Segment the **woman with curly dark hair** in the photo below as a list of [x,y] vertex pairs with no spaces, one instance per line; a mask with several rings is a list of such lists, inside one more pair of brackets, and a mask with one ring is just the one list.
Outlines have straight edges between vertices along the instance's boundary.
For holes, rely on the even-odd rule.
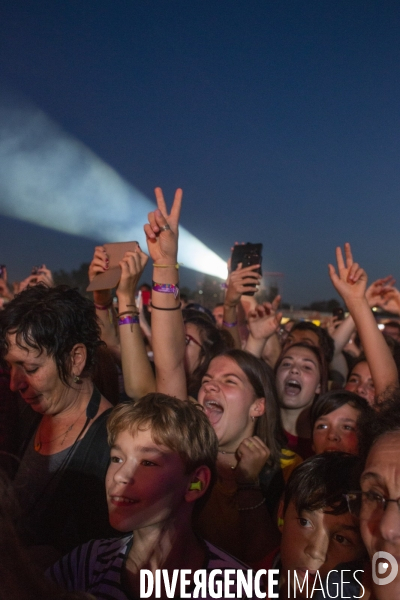
[[[14,481],[14,488],[21,505],[25,541],[28,545],[41,546],[61,552],[67,551],[83,541],[109,533],[104,483],[109,457],[106,432],[106,419],[111,405],[93,385],[91,375],[100,341],[100,333],[93,304],[75,290],[62,286],[51,288],[39,285],[25,290],[13,299],[0,314],[0,355],[10,371],[10,386],[26,403],[21,402],[19,447],[20,465]],[[55,557],[53,551],[49,556],[49,562]]]

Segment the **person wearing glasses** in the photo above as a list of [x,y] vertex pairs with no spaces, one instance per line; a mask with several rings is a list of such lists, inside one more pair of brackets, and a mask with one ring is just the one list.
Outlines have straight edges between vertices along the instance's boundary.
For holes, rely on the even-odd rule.
[[338,574],[330,578],[325,591],[316,596],[315,600],[321,599],[334,591],[341,570],[348,569],[348,582],[343,588],[342,598],[354,598],[361,597],[365,600],[398,600],[400,596],[400,412],[400,395],[398,391],[381,406],[379,411],[362,419],[360,423],[360,446],[365,458],[364,468],[360,480],[360,489],[349,492],[346,496],[350,512],[359,519],[361,535],[370,559],[366,562],[341,564],[336,567]]

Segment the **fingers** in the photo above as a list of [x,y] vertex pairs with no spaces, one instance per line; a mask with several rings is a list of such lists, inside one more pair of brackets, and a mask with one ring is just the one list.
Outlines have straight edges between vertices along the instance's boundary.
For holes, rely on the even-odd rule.
[[168,213],[163,193],[161,188],[157,187],[155,190],[156,202],[157,200],[158,211],[154,211],[155,215],[159,212],[165,221],[160,223],[162,227],[167,224],[166,220],[169,219],[168,224],[174,227],[178,225],[180,216],[182,200],[183,192],[181,188],[178,188],[175,193],[173,202],[170,214]]
[[332,264],[328,264],[328,270],[330,278],[333,284],[339,279],[339,278],[336,272],[335,268]]
[[175,194],[170,214],[170,225],[174,225],[176,227],[179,222],[180,215],[181,209],[183,192],[182,189],[178,188],[175,193]]
[[254,454],[264,453],[268,449],[258,436],[254,436],[249,438],[245,438],[241,443],[238,449],[237,453],[240,457],[247,451]]
[[277,295],[274,299],[271,304],[272,309],[275,311],[278,309],[281,299],[281,296],[279,295]]
[[339,275],[345,268],[345,266],[342,251],[341,247],[337,247],[336,250],[336,257]]
[[137,251],[133,251],[126,252],[122,260],[119,264],[120,265],[124,275],[139,275],[143,272],[148,260],[148,256],[139,249]]
[[165,217],[166,218],[168,214],[167,212],[166,205],[163,194],[162,190],[160,187],[156,187],[154,191],[155,193],[157,205],[158,208]]
[[351,249],[350,243],[346,242],[344,246],[345,249],[346,263],[347,268],[351,267],[353,263],[353,259]]
[[365,270],[360,267],[357,264],[357,268],[352,277],[352,282],[355,283],[363,279],[365,279],[367,278]]
[[147,241],[154,241],[157,239],[156,232],[154,232],[150,224],[151,223],[148,223],[144,225],[144,230],[146,237]]
[[347,276],[347,281],[352,282],[356,281],[355,276],[359,269],[359,264],[357,263],[352,263]]

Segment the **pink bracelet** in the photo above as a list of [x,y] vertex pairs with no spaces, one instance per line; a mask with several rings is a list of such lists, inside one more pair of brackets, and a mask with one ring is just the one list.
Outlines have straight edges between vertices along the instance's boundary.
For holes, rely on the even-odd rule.
[[118,319],[118,325],[123,325],[128,324],[132,325],[135,324],[139,324],[139,320],[138,316],[129,315]]
[[111,299],[110,302],[106,305],[101,305],[94,303],[95,309],[100,310],[107,310],[113,305],[113,301]]

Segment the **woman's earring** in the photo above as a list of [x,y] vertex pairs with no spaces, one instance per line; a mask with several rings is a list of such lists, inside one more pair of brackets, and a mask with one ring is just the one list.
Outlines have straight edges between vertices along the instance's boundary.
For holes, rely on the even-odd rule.
[[73,378],[73,382],[77,384],[78,384],[82,382],[81,378],[77,375],[76,374]]

